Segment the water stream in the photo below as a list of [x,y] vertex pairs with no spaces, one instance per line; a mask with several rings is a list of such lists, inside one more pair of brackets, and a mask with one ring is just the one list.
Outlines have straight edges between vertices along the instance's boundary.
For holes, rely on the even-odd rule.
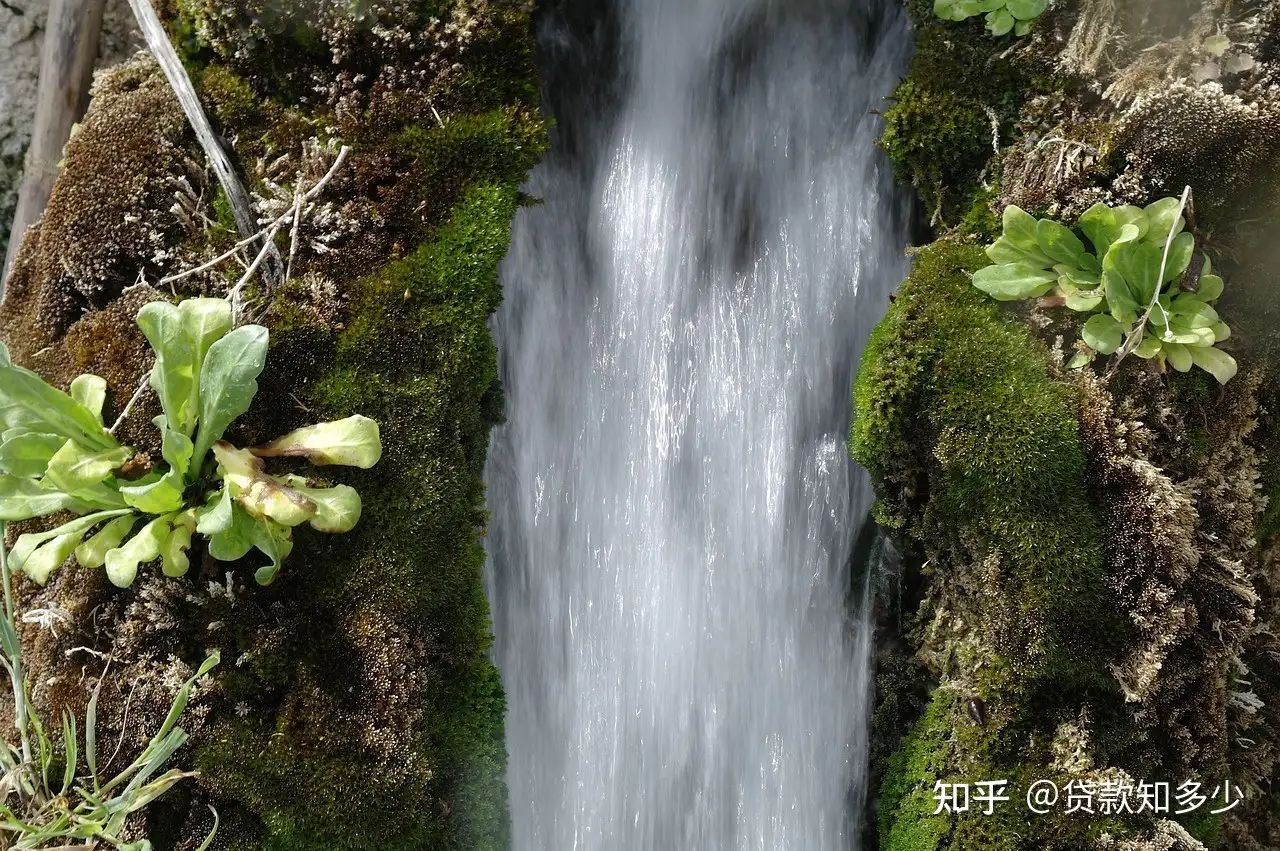
[[487,580],[495,618],[495,655],[508,695],[509,784],[515,851],[819,851],[856,848],[866,766],[870,631],[850,583],[849,554],[871,498],[864,476],[846,457],[851,385],[860,348],[905,269],[906,210],[874,143],[882,100],[904,70],[910,39],[897,4],[867,0],[585,0],[543,20],[539,38],[549,106],[557,121],[550,152],[527,187],[544,204],[521,211],[503,274],[506,299],[494,322],[507,398],[507,424],[495,431],[487,475],[492,513]]

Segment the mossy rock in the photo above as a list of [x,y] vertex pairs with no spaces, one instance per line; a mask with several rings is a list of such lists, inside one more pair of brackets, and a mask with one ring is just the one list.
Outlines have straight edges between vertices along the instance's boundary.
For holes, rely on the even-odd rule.
[[[971,286],[968,273],[986,263],[980,248],[943,240],[916,253],[913,270],[870,339],[856,383],[850,450],[878,482],[880,510],[910,546],[928,555],[930,590],[909,631],[929,667],[944,683],[893,756],[881,787],[878,815],[882,849],[1071,847],[1096,835],[1101,828],[1050,817],[1030,819],[1024,808],[1010,806],[990,817],[934,815],[933,783],[1008,779],[1014,800],[1034,778],[1053,776],[1051,744],[1057,728],[1087,708],[1099,720],[1123,712],[1108,660],[1128,628],[1121,613],[1109,609],[1103,575],[1102,524],[1091,495],[1085,453],[1080,439],[1075,390],[1056,372],[1047,349],[1019,320]],[[970,718],[969,700],[981,700],[986,717],[981,725]]]
[[[488,655],[492,629],[482,583],[485,490],[482,475],[490,429],[502,416],[502,394],[487,319],[501,301],[498,273],[525,177],[545,146],[528,13],[522,4],[492,3],[475,12],[467,43],[444,76],[404,81],[372,73],[361,83],[330,62],[331,38],[357,31],[362,40],[351,62],[428,62],[430,42],[411,42],[382,58],[352,16],[372,16],[392,27],[453,13],[454,4],[383,5],[327,11],[330,30],[258,30],[247,24],[259,57],[309,56],[296,70],[312,84],[328,73],[334,100],[268,88],[288,67],[211,50],[197,4],[162,9],[249,190],[270,201],[275,186],[319,180],[341,141],[352,149],[303,229],[292,280],[278,291],[247,290],[249,316],[271,329],[271,348],[254,405],[226,435],[239,446],[257,444],[304,424],[360,413],[379,421],[385,452],[375,469],[308,471],[358,488],[365,509],[358,527],[343,536],[296,529],[294,550],[271,587],[253,584],[254,557],[226,565],[193,554],[191,574],[175,581],[146,566],[134,586],[121,592],[96,573],[68,566],[44,589],[22,587],[25,605],[57,605],[71,613],[74,625],[58,634],[24,627],[38,706],[46,713],[84,709],[87,686],[103,674],[100,661],[66,652],[77,645],[115,655],[100,700],[101,737],[123,734],[124,752],[142,743],[167,712],[173,682],[215,649],[225,660],[182,718],[192,738],[175,763],[202,773],[147,809],[144,828],[157,849],[194,849],[211,827],[210,804],[223,819],[214,850],[318,851],[499,850],[508,846],[502,686]],[[155,299],[224,294],[235,269],[221,268],[157,288],[145,283],[219,254],[238,238],[224,201],[163,78],[150,60],[140,58],[103,78],[42,223],[26,242],[0,324],[15,358],[61,388],[82,371],[108,379],[107,418],[118,416],[151,362],[133,319],[141,305]],[[119,433],[130,445],[158,452],[148,421],[159,405],[146,393]],[[169,213],[175,184],[185,177],[199,202],[188,219]],[[148,239],[85,237],[110,227],[130,236],[133,227]],[[220,10],[218,23],[240,34],[234,10]],[[87,194],[100,201],[78,212],[71,201]]]

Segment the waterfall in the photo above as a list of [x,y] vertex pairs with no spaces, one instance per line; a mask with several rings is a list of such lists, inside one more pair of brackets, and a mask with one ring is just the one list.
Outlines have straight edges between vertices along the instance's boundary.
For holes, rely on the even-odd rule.
[[851,384],[862,344],[906,270],[907,212],[875,143],[883,98],[904,71],[911,40],[901,11],[889,0],[598,0],[545,16],[539,35],[548,107],[556,118],[551,150],[526,189],[543,203],[520,212],[503,273],[506,301],[494,319],[509,421],[495,431],[487,472],[491,515],[486,580],[494,612],[495,656],[508,695],[508,778],[515,851],[689,851],[743,849],[822,851],[857,847],[867,761],[870,629],[850,583],[849,556],[871,500],[866,478],[846,456]]

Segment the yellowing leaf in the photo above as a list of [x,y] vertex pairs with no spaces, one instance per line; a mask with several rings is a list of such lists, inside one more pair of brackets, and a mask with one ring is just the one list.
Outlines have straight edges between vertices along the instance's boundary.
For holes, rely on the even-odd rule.
[[254,447],[251,452],[259,457],[291,456],[304,457],[319,466],[340,465],[369,469],[381,459],[382,449],[378,424],[367,416],[355,415],[341,420],[307,426],[296,430],[264,446]]

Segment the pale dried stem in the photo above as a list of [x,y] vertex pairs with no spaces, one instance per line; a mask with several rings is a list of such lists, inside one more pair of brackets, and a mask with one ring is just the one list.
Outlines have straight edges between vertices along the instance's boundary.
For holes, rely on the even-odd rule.
[[135,405],[140,399],[145,392],[149,385],[150,370],[146,370],[136,390],[114,423],[108,430],[110,434],[114,435],[119,427],[121,426]]
[[1175,215],[1165,242],[1160,269],[1152,297],[1145,311],[1118,351],[1114,360],[1107,374],[1108,378],[1115,373],[1121,361],[1141,344],[1149,318],[1156,307],[1164,285],[1164,276],[1172,243],[1177,231],[1177,220],[1181,218],[1191,195],[1191,187],[1186,185],[1182,194],[1179,207]]
[[[260,236],[248,195],[205,113],[190,79],[149,0],[128,0],[149,48],[163,71],[216,174],[226,195],[241,236],[256,238]],[[274,246],[265,246],[267,259],[263,274],[270,286],[280,283],[283,275],[283,264]]]

